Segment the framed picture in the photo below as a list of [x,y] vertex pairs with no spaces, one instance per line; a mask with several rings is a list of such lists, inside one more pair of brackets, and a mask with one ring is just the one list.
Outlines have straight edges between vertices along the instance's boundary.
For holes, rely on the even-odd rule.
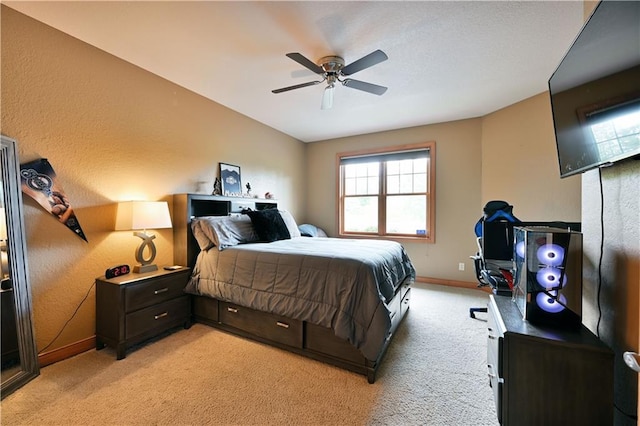
[[220,171],[221,189],[222,195],[227,196],[242,196],[241,176],[240,167],[233,165],[224,163],[220,163]]

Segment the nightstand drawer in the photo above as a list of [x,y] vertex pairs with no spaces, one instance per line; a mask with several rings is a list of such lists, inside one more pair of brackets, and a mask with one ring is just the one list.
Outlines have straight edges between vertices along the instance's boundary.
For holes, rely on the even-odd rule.
[[126,288],[125,301],[125,312],[131,312],[146,307],[154,305],[184,295],[184,288],[187,282],[188,277],[187,273],[180,274],[178,273],[159,277],[161,278],[144,281],[140,283],[130,285]]
[[255,310],[224,302],[220,302],[219,318],[221,323],[273,341],[300,348],[302,347],[302,322]]
[[126,315],[125,338],[129,339],[158,328],[167,329],[173,326],[182,324],[189,320],[190,312],[190,297],[186,295],[179,298],[143,309],[137,311]]

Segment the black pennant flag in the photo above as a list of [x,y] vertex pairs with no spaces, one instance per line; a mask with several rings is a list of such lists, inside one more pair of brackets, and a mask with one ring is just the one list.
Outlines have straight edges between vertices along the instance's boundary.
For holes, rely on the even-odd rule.
[[62,187],[56,178],[56,174],[51,165],[47,159],[41,159],[20,165],[22,191],[31,197],[49,212],[81,238],[87,242],[87,239],[81,228],[74,212],[66,196]]

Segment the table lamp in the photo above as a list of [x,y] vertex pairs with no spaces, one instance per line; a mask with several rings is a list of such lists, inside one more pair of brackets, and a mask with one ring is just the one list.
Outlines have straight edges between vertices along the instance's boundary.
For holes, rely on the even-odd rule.
[[[147,229],[152,229],[171,228],[172,226],[169,210],[167,202],[132,201],[118,203],[117,210],[115,230],[135,230],[134,235],[143,240],[135,253],[136,261],[140,263],[133,268],[133,272],[138,273],[150,272],[158,269],[157,265],[152,263],[156,255],[156,248],[153,242],[155,235],[147,233]],[[145,249],[148,249],[149,256],[145,257]]]

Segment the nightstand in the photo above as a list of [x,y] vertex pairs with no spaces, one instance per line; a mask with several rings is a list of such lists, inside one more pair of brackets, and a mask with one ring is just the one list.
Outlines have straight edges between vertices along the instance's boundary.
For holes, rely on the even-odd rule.
[[132,346],[179,325],[183,325],[185,329],[191,327],[191,305],[190,296],[183,291],[190,274],[190,269],[185,267],[173,271],[161,270],[145,273],[134,273],[109,279],[102,277],[96,279],[96,350],[103,349],[106,344],[115,348],[118,360],[125,358],[125,351]]

